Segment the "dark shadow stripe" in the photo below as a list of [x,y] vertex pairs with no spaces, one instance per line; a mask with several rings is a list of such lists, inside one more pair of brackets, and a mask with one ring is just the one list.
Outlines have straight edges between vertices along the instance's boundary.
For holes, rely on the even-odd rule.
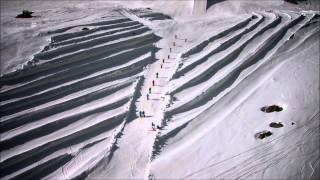
[[114,128],[118,125],[122,123],[128,112],[122,114],[115,117],[109,118],[97,124],[72,134],[68,136],[54,141],[48,142],[44,145],[35,148],[26,152],[10,158],[1,163],[0,170],[0,177],[3,177],[27,166],[37,162],[49,155],[63,148],[69,147],[73,145],[77,144],[110,130]]

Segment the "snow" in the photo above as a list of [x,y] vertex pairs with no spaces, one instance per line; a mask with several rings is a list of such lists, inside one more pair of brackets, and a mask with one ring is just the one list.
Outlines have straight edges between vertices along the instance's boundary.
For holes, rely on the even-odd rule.
[[[90,102],[86,104],[73,109],[56,114],[51,117],[44,118],[40,121],[28,124],[28,125],[20,127],[11,131],[8,131],[2,134],[2,140],[6,140],[22,133],[24,133],[35,128],[38,128],[49,123],[59,121],[77,114],[77,113],[81,113],[88,112],[88,111],[100,108],[106,105],[105,102],[108,102],[108,104],[111,104],[116,102],[120,100],[119,97],[124,98],[122,97],[126,98],[128,97],[133,93],[129,91],[133,88],[129,86],[129,87],[123,89],[117,90],[119,91],[111,96],[111,97],[107,96],[98,100]],[[95,90],[98,91],[98,89]]]
[[[301,131],[314,129],[315,134],[319,125],[318,117],[311,119],[315,114],[320,114],[317,105],[319,101],[319,96],[316,89],[310,90],[302,86],[296,87],[297,81],[312,86],[319,77],[307,75],[319,72],[319,69],[314,65],[319,64],[317,59],[309,55],[316,52],[318,38],[312,41],[314,42],[303,47],[301,52],[293,56],[289,53],[285,54],[292,57],[286,59],[283,63],[283,55],[277,58],[260,70],[264,73],[257,73],[261,78],[251,78],[261,84],[250,96],[243,95],[249,88],[245,83],[241,92],[232,93],[233,102],[241,102],[234,97],[244,98],[243,104],[232,111],[230,105],[225,108],[227,110],[217,112],[217,118],[211,112],[193,122],[198,123],[201,119],[207,121],[202,128],[194,125],[190,125],[191,130],[183,138],[185,143],[188,147],[179,144],[171,145],[170,141],[168,147],[179,148],[172,151],[167,150],[169,154],[161,156],[155,162],[154,170],[155,176],[161,178],[165,177],[204,178],[212,177],[217,178],[250,178],[250,176],[241,176],[241,161],[250,155],[251,170],[255,166],[254,155],[265,150],[252,153],[244,151],[250,147],[257,149],[264,146],[264,143],[255,140],[252,133],[267,129],[275,131],[274,138],[265,141],[270,150],[280,149],[283,154],[291,155],[287,149],[287,146],[292,145],[296,142],[300,144],[305,142],[305,138],[303,133],[298,133]],[[265,178],[269,179],[278,178],[283,178],[280,174],[295,178],[306,178],[300,174],[289,174],[290,168],[282,170],[281,166],[277,164],[271,167],[268,174],[259,173],[262,175],[252,177],[254,178]],[[261,107],[266,104],[274,104],[275,102],[285,108],[284,114],[278,113],[271,115],[265,115],[256,108]],[[268,127],[268,123],[277,120],[281,120],[287,126],[287,129],[274,130]],[[305,163],[300,161],[290,162],[294,168],[303,167]],[[314,148],[319,145],[319,136],[309,135],[315,138],[312,145]],[[221,120],[218,122],[213,122],[214,129],[208,128],[210,121],[207,119],[212,119]],[[201,131],[201,134],[207,134],[191,142],[191,138],[200,133],[195,130]],[[318,149],[309,154],[303,154],[303,156],[319,156],[319,151]],[[224,176],[220,173],[229,171],[226,167],[230,166],[230,171],[235,173]],[[194,174],[185,168],[197,166]],[[297,112],[302,109],[310,116],[306,116]],[[262,162],[266,160],[261,158],[261,163],[268,165],[273,161]],[[240,168],[239,173],[231,167],[236,165]],[[306,57],[307,60],[302,63],[306,66],[301,65],[301,57]],[[170,163],[170,167],[175,167],[173,171],[164,168],[169,167],[167,163]],[[277,157],[277,154],[271,153],[268,157]],[[282,164],[291,159],[284,157]],[[210,129],[210,133],[203,133],[204,129]],[[172,153],[177,154],[183,154],[187,156],[172,155]],[[196,176],[197,170],[205,171],[200,173]],[[281,61],[280,65],[276,65],[275,61]],[[273,141],[277,141],[276,146],[272,146]],[[214,142],[217,146],[204,142]],[[174,166],[182,163],[187,166]],[[299,96],[300,92],[307,96]],[[312,164],[311,168],[314,166],[320,166],[317,164]],[[290,122],[296,122],[293,127]],[[182,137],[177,137],[180,143]],[[224,158],[223,165],[219,165]],[[179,176],[179,172],[186,174]],[[233,133],[224,133],[228,130]],[[277,66],[276,69],[269,66]],[[291,148],[297,148],[300,146],[294,146]],[[283,68],[288,70],[284,73]],[[279,93],[280,97],[274,96]],[[198,158],[187,158],[195,156]],[[256,110],[258,113],[251,113]],[[303,73],[306,69],[308,73]],[[266,167],[261,169],[266,171]],[[298,74],[304,74],[300,77]],[[239,155],[244,157],[238,158]],[[291,145],[291,141],[295,139]]]
[[[314,0],[301,1],[296,5],[280,0],[272,1],[228,0],[224,1],[180,0],[166,1],[159,0],[115,1],[29,1],[1,1],[1,91],[0,95],[1,179],[25,178],[36,179],[102,179],[107,177],[113,179],[314,179],[320,178],[319,123],[319,22],[319,2]],[[24,9],[33,10],[36,17],[28,19],[13,18]],[[270,105],[277,105],[284,109],[279,112],[264,113],[259,108]],[[270,131],[272,135],[263,139],[256,138],[255,133]],[[280,128],[270,127],[271,122],[281,122],[284,126]],[[151,122],[160,127],[153,132]],[[139,111],[144,111],[147,117],[139,117]]]
[[[19,64],[20,65],[32,59],[34,54],[42,50],[43,46],[47,44],[51,37],[41,35],[55,27],[57,29],[61,27],[69,26],[74,24],[85,23],[122,17],[117,12],[110,10],[114,6],[106,3],[95,3],[85,2],[81,3],[65,1],[61,1],[44,3],[39,3],[36,1],[25,1],[20,0],[16,1],[1,1],[1,44],[2,48],[1,53],[1,74],[7,73],[15,70]],[[19,19],[13,18],[24,9],[29,9],[35,11],[34,15],[39,17],[28,19]],[[108,9],[107,11],[103,11],[103,9]]]

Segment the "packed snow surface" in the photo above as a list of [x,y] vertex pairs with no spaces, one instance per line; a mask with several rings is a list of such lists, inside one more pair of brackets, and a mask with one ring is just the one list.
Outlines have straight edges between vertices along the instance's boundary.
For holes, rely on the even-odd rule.
[[[310,0],[293,3],[280,0],[272,1],[251,1],[247,0],[205,1],[192,0],[180,1],[35,1],[1,1],[1,57],[0,130],[1,136],[0,179],[226,179],[320,179],[319,58],[320,18],[318,1]],[[34,11],[32,18],[14,18],[23,10]]]

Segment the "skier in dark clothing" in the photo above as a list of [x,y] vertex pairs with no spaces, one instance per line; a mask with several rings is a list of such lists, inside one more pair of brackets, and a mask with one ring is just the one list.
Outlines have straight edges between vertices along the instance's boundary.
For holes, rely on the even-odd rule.
[[170,55],[168,55],[168,60],[170,57]]
[[152,125],[152,130],[154,130],[155,132],[156,128],[155,130],[155,125],[152,121],[151,127]]
[[151,88],[149,88],[149,92],[151,95]]
[[149,94],[146,95],[147,99],[148,101],[149,99]]
[[142,113],[143,112],[139,111],[139,117],[142,117]]
[[161,68],[162,70],[163,66],[161,63]]
[[157,71],[156,76],[157,79],[159,74],[159,73]]
[[162,62],[164,63],[164,58]]
[[152,84],[154,87],[155,85],[155,83],[153,79]]
[[145,112],[143,110],[141,114],[142,114],[142,117],[145,117]]

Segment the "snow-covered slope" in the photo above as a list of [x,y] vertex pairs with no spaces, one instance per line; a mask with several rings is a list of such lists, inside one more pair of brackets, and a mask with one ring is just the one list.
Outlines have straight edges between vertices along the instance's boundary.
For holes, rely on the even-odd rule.
[[[319,123],[319,29],[320,17],[316,1],[307,1],[297,5],[281,1],[215,1],[203,12],[205,2],[189,1],[135,1],[131,3],[124,1],[67,2],[63,1],[51,2],[25,1],[1,2],[1,91],[0,95],[1,137],[0,179],[106,179],[166,179],[170,178],[203,179],[316,179],[320,178]],[[20,12],[19,6],[35,11],[36,17],[29,19],[14,19],[15,14]],[[138,116],[141,111],[145,111],[145,117]],[[159,127],[153,131],[151,123]],[[266,106],[277,105],[271,109]]]
[[[319,100],[318,91],[319,55],[319,28],[315,27],[311,28],[309,24],[314,19],[314,15],[304,17],[294,14],[295,18],[282,13],[280,22],[265,17],[264,21],[271,21],[265,25],[260,24],[262,30],[268,33],[255,32],[260,36],[254,36],[255,30],[241,37],[237,43],[233,42],[221,50],[217,50],[219,46],[209,52],[207,59],[199,58],[185,66],[183,73],[173,81],[171,93],[174,99],[166,113],[167,117],[163,122],[167,128],[159,134],[155,144],[155,158],[151,171],[154,176],[160,178],[176,177],[187,178],[229,178],[233,179],[240,178],[315,178],[319,176],[319,160],[309,161],[311,159],[319,159],[319,150],[315,147],[319,146]],[[268,115],[264,115],[258,108],[273,104],[277,104],[284,108],[284,112]],[[274,134],[268,139],[262,141],[254,139],[254,134],[264,130],[269,130]],[[268,123],[275,122],[283,122],[284,127],[279,130],[268,127]],[[181,62],[188,62],[192,55],[191,50],[195,51],[200,46],[196,47],[185,53],[186,58]],[[259,40],[249,38],[246,42],[246,36],[258,38]],[[224,51],[220,60],[218,55],[220,51]],[[232,46],[241,47],[233,50]],[[308,154],[303,150],[309,148]],[[267,26],[271,22],[274,26]],[[187,69],[188,65],[194,67]],[[281,43],[281,49],[277,49]],[[293,32],[295,37],[291,38]],[[316,87],[310,89],[311,85]],[[245,47],[240,46],[245,43]],[[287,168],[279,168],[283,166]]]
[[[4,75],[1,80],[1,177],[8,178],[33,177],[43,177],[47,172],[68,162],[68,164],[76,163],[75,167],[68,166],[68,173],[64,172],[58,177],[72,178],[78,176],[101,160],[112,149],[114,142],[124,126],[135,114],[133,107],[135,101],[143,79],[144,70],[147,65],[155,61],[155,53],[158,49],[152,44],[160,40],[151,30],[140,23],[123,17],[115,19],[102,21],[94,23],[76,25],[50,31],[52,42],[44,48],[42,52],[35,54],[33,60],[36,64],[25,69]],[[84,27],[89,27],[89,30],[80,30]],[[80,158],[83,164],[78,164]]]

